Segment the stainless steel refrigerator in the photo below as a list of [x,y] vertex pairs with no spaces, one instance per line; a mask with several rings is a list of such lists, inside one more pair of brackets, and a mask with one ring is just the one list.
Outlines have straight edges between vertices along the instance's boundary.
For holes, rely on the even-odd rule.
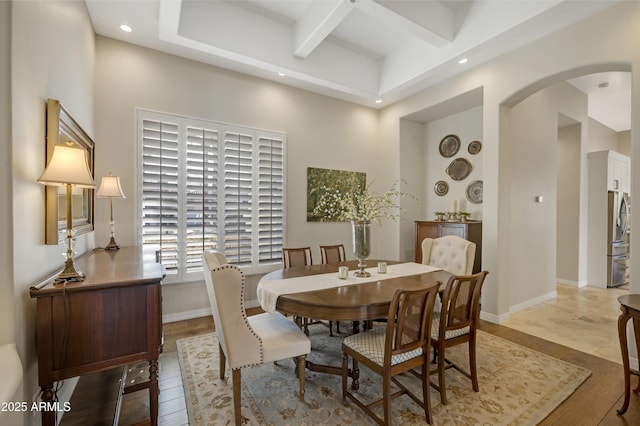
[[607,260],[607,287],[616,287],[625,284],[627,264],[629,257],[629,235],[630,229],[629,225],[630,211],[630,206],[628,194],[622,192],[608,191],[608,237]]

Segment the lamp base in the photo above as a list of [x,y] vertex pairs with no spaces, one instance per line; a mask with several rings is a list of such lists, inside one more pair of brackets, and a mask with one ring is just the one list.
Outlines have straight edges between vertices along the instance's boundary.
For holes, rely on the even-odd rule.
[[111,237],[109,242],[108,245],[103,249],[108,250],[119,250],[120,248],[118,244],[116,242],[114,238],[115,237]]
[[73,258],[68,258],[65,263],[65,266],[62,272],[55,278],[54,283],[55,284],[65,283],[70,282],[77,282],[84,281],[85,277],[84,273],[76,269]]

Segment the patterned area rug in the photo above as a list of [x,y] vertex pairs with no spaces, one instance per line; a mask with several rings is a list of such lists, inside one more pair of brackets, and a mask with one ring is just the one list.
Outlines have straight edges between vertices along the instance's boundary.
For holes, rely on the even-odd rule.
[[[440,404],[439,393],[430,389],[435,425],[534,425],[540,422],[579,387],[591,375],[590,371],[483,332],[479,331],[477,352],[480,392],[473,392],[469,379],[453,369],[446,371],[448,405]],[[353,403],[343,401],[341,395],[341,377],[306,371],[305,403],[300,403],[293,361],[285,360],[276,365],[272,363],[242,370],[242,406],[243,424],[260,425],[367,425],[376,424]],[[225,381],[218,379],[218,344],[214,333],[178,340],[178,349],[190,426],[234,424],[231,374],[227,368]],[[341,366],[340,337],[330,337],[325,326],[311,327],[312,352],[307,358],[315,362]],[[423,410],[406,395],[393,401],[394,424],[415,425],[426,424]],[[361,366],[360,388],[358,392],[361,398],[377,398],[381,388],[379,377]],[[468,352],[465,344],[447,350],[447,358],[467,368]],[[402,379],[421,395],[419,380],[410,374]]]

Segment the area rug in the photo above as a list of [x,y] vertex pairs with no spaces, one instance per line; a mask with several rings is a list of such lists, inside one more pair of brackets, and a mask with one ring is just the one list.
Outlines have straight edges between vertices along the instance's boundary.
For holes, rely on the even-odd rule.
[[[448,404],[442,406],[438,393],[432,388],[431,395],[435,425],[534,425],[540,422],[578,388],[591,375],[590,371],[483,332],[478,331],[477,356],[480,392],[473,392],[470,380],[453,369],[447,370],[446,381]],[[341,377],[306,371],[305,402],[299,402],[299,389],[292,359],[242,370],[242,408],[243,424],[254,425],[367,425],[376,424],[353,403],[343,401],[341,395]],[[227,368],[226,380],[219,380],[218,359],[218,344],[214,333],[181,339],[177,342],[190,426],[233,424],[234,420],[231,373]],[[312,352],[307,358],[313,362],[341,366],[340,336],[330,337],[325,327],[311,327]],[[393,423],[404,425],[426,425],[423,410],[406,395],[393,401]],[[359,397],[372,400],[379,397],[381,382],[378,376],[361,366]],[[468,368],[468,351],[465,344],[447,350],[447,358]],[[403,379],[404,383],[415,388],[417,395],[421,395],[419,380],[408,373]]]

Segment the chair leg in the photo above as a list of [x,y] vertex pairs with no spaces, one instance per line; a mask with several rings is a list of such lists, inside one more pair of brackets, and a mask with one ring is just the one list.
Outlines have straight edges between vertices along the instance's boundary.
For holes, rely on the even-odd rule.
[[333,337],[334,336],[333,331],[333,321],[329,321],[329,336]]
[[343,400],[346,400],[346,393],[348,378],[348,355],[345,353],[343,353],[342,368],[342,396]]
[[235,417],[235,422],[236,426],[240,426],[242,424],[241,405],[241,369],[232,370],[233,394],[234,411]]
[[225,373],[226,361],[226,357],[222,348],[220,344],[219,345],[219,365],[220,379],[224,379]]
[[445,405],[447,404],[446,392],[445,377],[445,354],[444,347],[440,346],[438,349],[438,356],[437,360],[438,368],[438,376],[440,396],[442,404]]
[[340,322],[338,321],[336,321],[336,331],[339,335],[341,333],[340,330],[340,326],[339,328]]
[[297,357],[297,366],[299,378],[300,396],[300,401],[304,403],[305,389],[305,377],[306,357],[304,354]]
[[476,356],[476,342],[475,335],[471,335],[469,342],[469,356],[470,374],[472,382],[472,387],[475,392],[479,392],[479,387],[477,371]]
[[392,425],[391,416],[391,411],[392,409],[391,404],[392,400],[391,395],[391,378],[389,372],[385,372],[383,375],[383,390],[382,388],[383,396],[384,423],[384,425]]
[[422,365],[422,383],[423,399],[426,422],[432,426],[433,422],[432,411],[430,394],[429,363],[427,358]]

